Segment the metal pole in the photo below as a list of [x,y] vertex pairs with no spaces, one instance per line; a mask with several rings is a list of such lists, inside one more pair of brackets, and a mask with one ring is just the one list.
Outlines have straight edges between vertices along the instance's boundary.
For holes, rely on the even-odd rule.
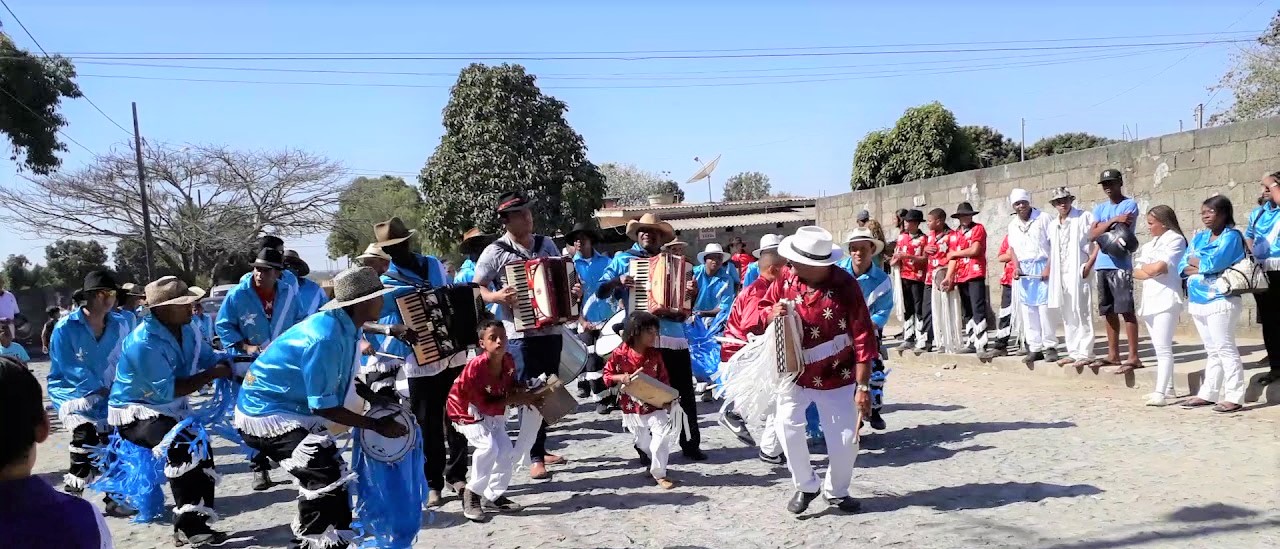
[[149,214],[149,202],[145,176],[145,168],[141,148],[141,140],[136,102],[132,102],[133,125],[135,142],[135,154],[140,195],[143,223],[144,250],[147,272],[147,282],[153,281],[154,263],[152,249],[153,245]]
[[1021,136],[1020,157],[1020,161],[1025,161],[1025,148],[1026,150],[1025,141],[1025,118],[1021,118]]
[[707,178],[708,186],[708,191],[709,203],[715,202],[714,201],[712,197],[712,185],[711,181],[710,174],[708,174],[706,180]]
[[1196,113],[1197,125],[1198,129],[1203,129],[1204,125],[1204,114],[1203,110],[1205,105],[1202,103],[1197,105],[1196,109]]

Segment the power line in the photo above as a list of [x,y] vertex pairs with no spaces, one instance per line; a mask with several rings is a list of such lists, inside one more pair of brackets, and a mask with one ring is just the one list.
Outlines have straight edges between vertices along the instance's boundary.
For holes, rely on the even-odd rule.
[[[1229,29],[1234,26],[1259,7],[1267,0],[1260,0],[1260,2],[1240,16],[1226,28]],[[1218,86],[1213,92],[1208,99],[1203,104],[1211,104],[1216,95],[1221,91],[1222,87]],[[1243,51],[1243,47],[1239,49]]]
[[[5,0],[0,0],[0,3],[19,25],[21,29],[29,38],[38,49],[43,53],[46,58],[51,58],[50,54],[47,52],[25,25],[9,6]],[[133,133],[117,122],[95,103],[94,101],[81,91],[81,97],[87,101],[91,106],[114,125],[131,137]]]

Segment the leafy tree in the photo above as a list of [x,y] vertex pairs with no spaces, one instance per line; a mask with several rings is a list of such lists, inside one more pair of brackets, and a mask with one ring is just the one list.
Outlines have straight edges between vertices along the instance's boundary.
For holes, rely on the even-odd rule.
[[742,172],[729,177],[723,185],[723,200],[728,201],[734,201],[753,200],[767,198],[771,191],[771,187],[768,176],[760,172]]
[[1028,159],[1067,153],[1070,152],[1109,145],[1119,141],[1086,133],[1077,132],[1059,134],[1040,139],[1027,148],[1026,155]]
[[855,152],[850,186],[855,190],[885,186],[973,169],[980,165],[976,152],[966,133],[961,131],[953,114],[937,101],[923,106],[907,109],[892,129],[873,131],[860,141]]
[[461,71],[443,115],[444,135],[419,176],[424,202],[423,227],[436,250],[453,250],[464,232],[475,225],[488,233],[497,229],[497,219],[493,212],[494,201],[502,192],[522,190],[532,198],[537,231],[549,234],[569,229],[574,222],[589,220],[605,195],[605,178],[594,164],[588,161],[582,138],[563,118],[567,108],[563,102],[539,91],[534,78],[518,65],[489,66],[474,63]]
[[1018,144],[992,127],[986,126],[969,125],[960,128],[972,144],[979,161],[979,167],[988,167],[1006,164],[1020,161],[1020,148]]
[[23,255],[14,255],[10,254],[3,263],[3,277],[6,289],[18,290],[43,287],[54,285],[49,272],[45,267],[38,265],[32,265],[28,258]]
[[71,287],[79,287],[88,273],[95,270],[105,269],[108,258],[107,249],[96,241],[83,241],[67,239],[57,241],[45,247],[46,264],[53,278],[61,285]]
[[1267,30],[1258,39],[1258,45],[1240,51],[1233,56],[1232,66],[1212,90],[1216,93],[1223,90],[1231,90],[1233,99],[1230,107],[1209,117],[1208,124],[1216,125],[1280,115],[1280,11],[1273,17]]
[[607,187],[607,196],[616,197],[621,207],[640,206],[647,204],[647,197],[656,194],[673,194],[677,203],[685,201],[685,193],[674,180],[669,179],[669,172],[653,173],[639,168],[632,164],[622,164],[609,162],[599,166],[599,170],[604,177]]
[[354,257],[362,252],[373,239],[373,224],[398,216],[411,226],[421,226],[423,202],[417,188],[409,186],[401,177],[383,176],[376,178],[358,177],[339,195],[337,214],[327,240],[328,256],[334,259],[345,256]]
[[67,120],[57,111],[63,98],[80,98],[82,94],[73,80],[76,74],[70,61],[60,56],[38,57],[16,46],[6,34],[0,31],[0,133],[7,135],[12,147],[11,160],[17,161],[21,157],[21,165],[37,174],[47,174],[59,167],[61,162],[56,153],[66,151],[66,145],[58,140],[57,130],[67,125]]

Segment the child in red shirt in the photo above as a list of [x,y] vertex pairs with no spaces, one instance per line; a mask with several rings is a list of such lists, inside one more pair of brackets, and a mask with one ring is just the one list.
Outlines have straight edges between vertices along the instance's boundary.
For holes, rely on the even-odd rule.
[[[636,373],[644,373],[664,383],[669,383],[669,377],[660,353],[656,347],[659,333],[659,323],[657,317],[645,312],[632,313],[625,335],[625,341],[610,357],[603,370],[603,379],[607,386],[624,385],[630,382]],[[624,393],[620,396],[620,404],[623,414],[623,426],[634,435],[634,446],[642,452],[642,460],[660,487],[667,489],[675,488],[675,482],[667,478],[666,469],[671,448],[670,419],[667,411],[650,406]]]
[[528,453],[529,448],[517,449],[506,432],[506,407],[529,406],[522,413],[538,414],[532,406],[537,399],[516,382],[514,358],[507,352],[507,335],[501,322],[491,319],[481,320],[478,329],[482,353],[468,361],[449,392],[446,407],[448,418],[474,449],[468,482],[462,498],[464,516],[471,521],[483,521],[486,512],[518,512],[522,507],[503,495],[509,485],[513,471],[521,456]]

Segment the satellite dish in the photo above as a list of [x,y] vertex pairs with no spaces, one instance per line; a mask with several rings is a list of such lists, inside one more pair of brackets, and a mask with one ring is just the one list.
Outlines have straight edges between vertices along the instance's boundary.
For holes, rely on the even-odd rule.
[[713,160],[707,163],[685,183],[686,185],[692,183],[708,178],[717,166],[721,155],[717,155]]

